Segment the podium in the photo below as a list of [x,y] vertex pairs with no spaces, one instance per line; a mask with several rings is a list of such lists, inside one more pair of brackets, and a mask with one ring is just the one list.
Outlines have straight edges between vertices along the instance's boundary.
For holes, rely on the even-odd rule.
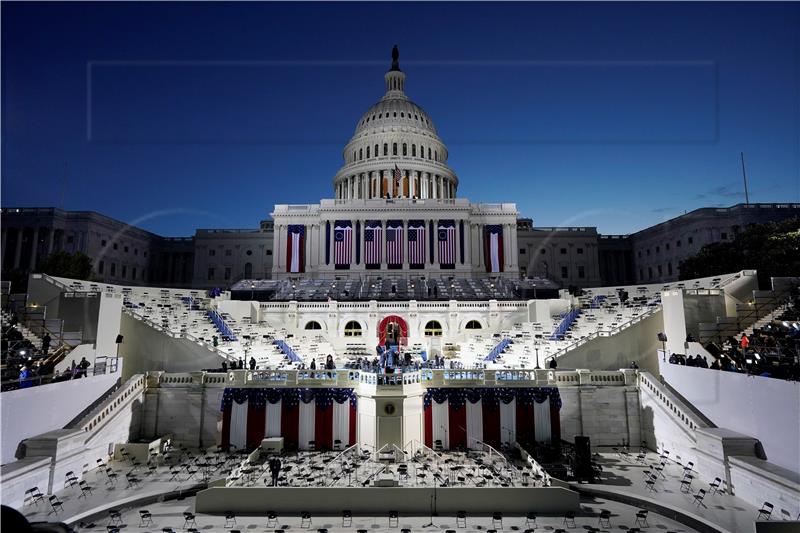
[[284,437],[271,437],[262,439],[261,446],[261,450],[265,453],[272,453],[279,454],[283,452],[284,446]]

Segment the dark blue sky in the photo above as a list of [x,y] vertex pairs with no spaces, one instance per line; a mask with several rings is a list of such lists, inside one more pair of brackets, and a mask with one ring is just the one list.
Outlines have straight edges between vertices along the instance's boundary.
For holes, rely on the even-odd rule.
[[392,44],[399,44],[407,94],[429,112],[450,152],[450,163],[460,178],[459,196],[484,202],[511,201],[537,225],[592,225],[604,233],[628,233],[701,206],[730,205],[744,200],[739,151],[745,152],[752,202],[800,202],[800,3],[591,3],[469,4],[449,3],[234,3],[61,3],[55,4],[2,2],[2,205],[95,210],[165,235],[189,235],[198,227],[256,227],[276,203],[312,203],[332,195],[331,179],[342,164],[341,152],[362,113],[381,97]]

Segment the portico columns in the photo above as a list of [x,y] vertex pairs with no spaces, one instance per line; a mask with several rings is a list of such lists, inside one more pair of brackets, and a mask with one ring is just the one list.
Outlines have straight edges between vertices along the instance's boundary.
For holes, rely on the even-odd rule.
[[13,265],[13,269],[18,269],[20,265],[21,254],[21,250],[22,242],[24,234],[24,227],[22,227],[17,229],[17,241],[15,247],[15,251]]

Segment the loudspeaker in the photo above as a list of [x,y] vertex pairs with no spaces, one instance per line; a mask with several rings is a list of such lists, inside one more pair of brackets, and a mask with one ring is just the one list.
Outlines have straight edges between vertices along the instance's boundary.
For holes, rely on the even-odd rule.
[[659,332],[657,335],[658,340],[661,342],[667,342],[667,337],[663,332]]
[[123,342],[123,335],[119,335],[119,333],[116,338],[116,344],[122,344]]
[[575,436],[576,461],[579,466],[591,464],[591,457],[590,438],[586,436]]
[[575,463],[574,474],[577,479],[586,479],[591,480],[594,476],[594,474],[591,463],[591,459],[590,438],[585,436],[575,436]]

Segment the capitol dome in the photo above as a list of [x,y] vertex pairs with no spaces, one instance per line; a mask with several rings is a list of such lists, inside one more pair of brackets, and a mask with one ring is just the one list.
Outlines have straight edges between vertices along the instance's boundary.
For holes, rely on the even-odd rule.
[[364,113],[357,123],[355,133],[343,150],[344,164],[334,178],[334,193],[337,200],[385,198],[448,199],[456,197],[458,179],[454,172],[447,164],[447,148],[438,136],[432,120],[424,110],[405,95],[405,73],[399,69],[399,54],[396,45],[392,52],[392,65],[385,75],[386,94]]

